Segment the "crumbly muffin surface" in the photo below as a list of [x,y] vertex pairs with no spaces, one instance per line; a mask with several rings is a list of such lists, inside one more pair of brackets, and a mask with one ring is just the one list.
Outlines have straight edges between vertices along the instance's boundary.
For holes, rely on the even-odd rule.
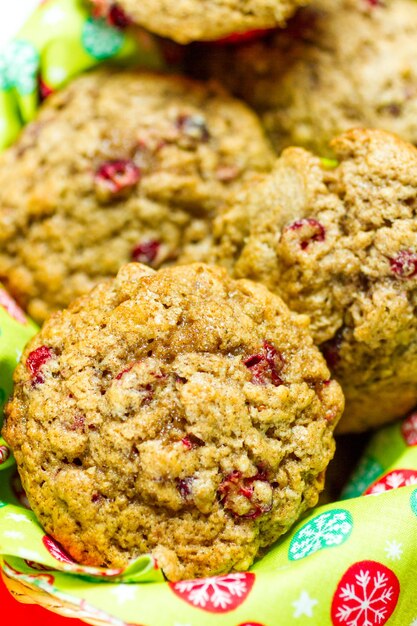
[[344,407],[340,386],[329,378],[328,366],[307,331],[308,318],[290,312],[281,299],[259,284],[231,279],[224,269],[197,264],[155,271],[140,264],[130,264],[121,269],[116,279],[102,284],[61,312],[52,315],[26,349],[15,374],[15,392],[9,405],[3,434],[12,447],[27,496],[43,527],[80,563],[120,567],[141,553],[152,552],[170,580],[248,568],[260,551],[277,539],[307,508],[315,505],[334,446],[332,432]]
[[417,145],[417,57],[415,53],[415,43],[417,36],[417,3],[413,0],[386,0],[379,2],[368,0],[314,0],[309,6],[300,9],[285,31],[274,33],[261,40],[233,48],[214,47],[207,51],[192,52],[197,67],[204,63],[209,69],[209,73],[222,81],[237,95],[241,96],[257,110],[278,152],[288,146],[299,145],[309,148],[323,156],[329,153],[329,141],[343,131],[357,127],[380,128],[398,134],[404,139]]
[[130,72],[114,73],[103,71],[89,74],[77,79],[45,103],[37,119],[26,128],[15,145],[0,157],[0,280],[34,319],[41,321],[52,311],[67,306],[72,299],[87,292],[100,280],[116,274],[120,266],[132,260],[157,266],[175,261],[179,253],[196,258],[210,235],[212,218],[234,188],[252,172],[269,169],[271,162],[270,148],[254,114],[244,106],[217,89],[177,77]]
[[346,410],[339,427],[343,431],[360,431],[404,415],[417,401],[417,202],[417,149],[393,135],[380,131],[356,130],[347,133],[331,142],[340,164],[323,161],[301,148],[289,148],[284,151],[273,172],[243,193],[234,207],[216,222],[216,260],[228,266],[236,277],[247,277],[261,282],[281,295],[291,309],[310,315],[314,339],[321,347],[346,396]]
[[284,25],[286,18],[292,15],[299,6],[306,4],[308,0],[117,0],[117,3],[112,0],[91,0],[97,15],[108,15],[123,25],[132,22],[143,26],[152,32],[167,37],[183,44],[193,41],[204,40],[215,40],[236,33],[240,33],[256,29],[272,28],[278,25]]

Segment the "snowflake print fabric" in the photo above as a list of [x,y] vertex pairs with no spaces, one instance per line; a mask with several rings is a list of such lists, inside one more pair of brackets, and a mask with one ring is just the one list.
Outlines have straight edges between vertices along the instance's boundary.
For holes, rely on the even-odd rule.
[[89,15],[87,4],[84,0],[47,0],[42,2],[15,39],[0,51],[0,151],[12,143],[19,133],[23,124],[33,119],[43,97],[51,94],[72,78],[104,61],[111,59],[119,63],[135,64],[152,69],[162,69],[164,65],[163,56],[156,38],[147,33],[139,31],[134,36],[123,29],[111,26],[103,19],[95,19]]
[[380,563],[372,561],[363,561],[354,564],[346,571],[338,585],[333,598],[331,613],[334,626],[383,626],[391,616],[397,604],[400,590],[399,582],[394,572]]
[[220,576],[209,578],[186,581],[170,584],[172,591],[178,596],[193,606],[212,613],[223,613],[231,611],[237,608],[246,598],[250,592],[255,581],[255,574],[247,573],[236,573],[225,576]]
[[404,469],[400,469],[389,472],[379,479],[364,492],[364,495],[377,495],[383,493],[392,489],[396,489],[400,487],[408,486],[417,484],[417,470]]

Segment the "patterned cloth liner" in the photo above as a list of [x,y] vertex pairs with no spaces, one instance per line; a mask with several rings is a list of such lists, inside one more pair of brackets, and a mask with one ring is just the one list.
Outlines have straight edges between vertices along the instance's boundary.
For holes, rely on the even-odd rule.
[[[347,626],[417,626],[417,411],[401,423],[384,428],[374,436],[355,473],[345,488],[342,500],[313,510],[276,544],[247,572],[168,584],[153,557],[144,554],[122,571],[79,566],[42,529],[29,509],[8,445],[0,438],[0,561],[5,581],[23,588],[34,603],[47,596],[69,614],[76,612],[90,623],[129,626]],[[47,95],[76,75],[105,60],[111,59],[125,64],[136,63],[152,68],[162,68],[164,64],[155,38],[139,31],[134,37],[88,15],[84,0],[44,0],[17,37],[0,56],[0,149],[12,143],[24,123],[33,118],[39,105],[40,94]],[[12,373],[26,342],[37,330],[6,292],[0,288],[0,411],[12,389]]]
[[151,69],[164,69],[165,63],[156,38],[140,29],[135,30],[135,36],[113,27],[103,20],[94,19],[88,14],[86,0],[44,0],[13,41],[0,54],[0,150],[13,142],[24,124],[34,118],[42,96],[48,95],[82,72],[92,68],[105,60],[124,65],[138,65]]

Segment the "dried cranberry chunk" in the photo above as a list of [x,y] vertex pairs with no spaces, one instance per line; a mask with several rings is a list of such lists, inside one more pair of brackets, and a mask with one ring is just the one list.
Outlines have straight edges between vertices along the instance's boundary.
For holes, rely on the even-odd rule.
[[96,19],[106,19],[109,25],[124,29],[133,22],[126,14],[117,2],[111,3],[109,7],[106,1],[100,0],[92,0],[94,4],[93,9],[93,17]]
[[187,450],[189,450],[200,447],[205,446],[205,442],[201,439],[192,433],[188,433],[182,440],[181,438],[181,443],[184,445]]
[[269,28],[271,29],[254,29],[244,32],[237,32],[221,38],[214,41],[213,44],[232,44],[232,45],[250,41],[264,37],[266,34],[275,32],[276,29]]
[[41,367],[49,360],[51,359],[53,354],[52,349],[46,346],[41,346],[33,351],[29,353],[29,354],[26,360],[26,368],[30,371],[31,375],[32,382],[32,386],[36,386],[44,382],[44,378],[40,372]]
[[394,257],[390,258],[390,264],[392,272],[401,278],[408,279],[414,277],[417,273],[417,254],[409,250],[402,250]]
[[71,425],[70,430],[75,431],[84,431],[85,421],[85,417],[82,415],[75,415],[73,421]]
[[132,24],[132,20],[117,3],[113,3],[109,8],[108,13],[107,20],[109,24],[118,28],[123,29],[127,27]]
[[161,245],[159,241],[155,240],[149,240],[142,242],[135,247],[132,252],[132,260],[135,262],[147,264],[151,264],[156,258]]
[[343,329],[339,329],[336,333],[334,337],[320,345],[320,348],[325,359],[328,365],[331,369],[336,367],[339,363],[341,359],[340,353],[340,349],[342,344],[343,338]]
[[123,190],[131,188],[136,185],[140,178],[140,169],[130,160],[124,159],[106,161],[100,165],[95,174],[94,180],[99,190],[108,192],[111,194],[117,194]]
[[321,223],[314,219],[310,218],[304,218],[294,222],[285,228],[284,231],[299,231],[299,245],[302,250],[306,250],[311,243],[324,241],[325,237],[325,229]]
[[[254,497],[255,491],[253,483],[257,481],[269,482],[265,468],[261,468],[255,476],[249,477],[243,477],[242,472],[235,470],[226,476],[221,483],[218,489],[218,498],[221,504],[235,516],[246,519],[254,519],[270,511],[272,507],[272,501],[267,504],[262,504],[254,501]],[[250,501],[251,505],[250,510],[243,514],[236,511],[234,507],[236,506],[234,499],[240,495]]]
[[193,481],[193,477],[187,477],[183,479],[177,479],[177,488],[181,496],[184,500],[187,500],[191,493],[191,485]]
[[281,371],[284,364],[284,360],[282,356],[271,343],[264,341],[262,351],[257,354],[248,357],[243,362],[246,367],[251,370],[252,376],[252,382],[255,384],[263,385],[269,382],[275,386],[279,386],[283,384],[283,381],[279,374]]

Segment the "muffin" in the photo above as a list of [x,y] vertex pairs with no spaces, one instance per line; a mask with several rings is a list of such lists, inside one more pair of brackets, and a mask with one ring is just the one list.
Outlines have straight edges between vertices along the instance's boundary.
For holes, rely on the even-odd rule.
[[381,128],[396,133],[411,143],[417,143],[417,56],[414,51],[417,37],[417,3],[413,0],[313,0],[310,6],[301,9],[290,23],[288,29],[268,35],[265,39],[232,48],[190,49],[190,61],[198,66],[205,65],[209,74],[218,78],[236,94],[240,95],[258,111],[277,151],[292,145],[301,145],[323,156],[329,155],[329,141],[341,132],[357,127]]
[[96,16],[109,18],[112,23],[123,27],[131,23],[138,24],[155,33],[182,43],[201,40],[215,40],[236,33],[243,33],[256,29],[265,29],[284,24],[286,19],[301,5],[306,4],[307,0],[226,0],[210,0],[206,1],[196,0],[117,0],[90,0]]
[[35,122],[26,127],[16,145],[0,156],[0,280],[31,317],[40,322],[52,311],[67,306],[72,299],[87,292],[102,279],[115,275],[122,265],[132,260],[158,267],[163,263],[173,263],[180,254],[196,259],[210,235],[212,218],[231,192],[248,176],[271,168],[271,150],[255,115],[243,105],[211,85],[198,84],[183,78],[141,73],[97,71],[74,80],[66,89],[47,100]]
[[346,409],[340,424],[340,432],[363,431],[402,416],[417,403],[417,208],[417,149],[391,134],[376,130],[352,130],[335,139],[331,145],[339,162],[324,161],[301,148],[287,148],[278,160],[272,174],[261,178],[238,197],[235,206],[216,221],[214,258],[229,268],[235,277],[246,277],[263,283],[283,298],[291,309],[309,315],[314,341],[319,344],[336,379],[341,383],[346,399]]
[[290,312],[280,298],[256,283],[232,280],[223,269],[197,264],[155,270],[134,262],[123,267],[115,279],[103,283],[63,311],[52,315],[26,349],[16,370],[14,395],[7,408],[3,435],[13,449],[24,488],[32,508],[45,529],[81,564],[121,567],[142,553],[153,553],[168,579],[192,578],[248,568],[258,554],[285,532],[307,508],[315,505],[322,486],[325,470],[334,450],[333,431],[343,408],[343,397],[339,385],[329,377],[328,367],[308,332],[308,318]]

